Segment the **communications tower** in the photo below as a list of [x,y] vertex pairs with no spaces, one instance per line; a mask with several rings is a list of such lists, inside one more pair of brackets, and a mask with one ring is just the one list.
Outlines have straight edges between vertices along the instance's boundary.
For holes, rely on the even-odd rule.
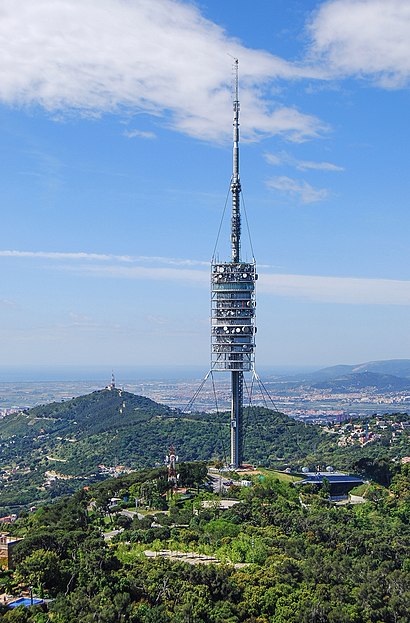
[[243,456],[243,402],[244,372],[254,372],[254,358],[256,326],[255,321],[255,283],[257,279],[255,258],[248,261],[241,261],[241,217],[240,202],[241,186],[239,170],[239,118],[238,59],[234,59],[235,76],[233,110],[233,169],[230,187],[232,198],[231,225],[231,260],[224,262],[216,261],[214,256],[211,265],[211,369],[217,371],[229,371],[231,375],[231,401],[230,434],[231,443],[230,458],[231,465],[236,468],[241,465]]

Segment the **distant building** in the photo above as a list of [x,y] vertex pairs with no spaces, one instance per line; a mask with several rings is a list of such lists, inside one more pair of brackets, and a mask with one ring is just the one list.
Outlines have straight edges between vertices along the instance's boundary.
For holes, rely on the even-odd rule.
[[22,540],[21,538],[8,536],[8,533],[0,533],[0,568],[11,569],[13,568],[13,550],[16,544]]
[[305,478],[302,480],[297,482],[296,485],[311,485],[316,486],[319,490],[323,485],[325,480],[329,483],[330,497],[348,496],[349,491],[365,482],[361,478],[356,476],[342,473],[316,472],[304,473]]
[[0,517],[0,523],[14,523],[17,519],[17,514],[11,514],[11,515]]

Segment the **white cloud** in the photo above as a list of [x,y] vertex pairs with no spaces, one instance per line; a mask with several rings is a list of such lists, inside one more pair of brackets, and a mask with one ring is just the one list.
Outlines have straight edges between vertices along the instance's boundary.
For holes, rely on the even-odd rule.
[[49,259],[54,261],[65,260],[69,260],[76,261],[80,260],[99,261],[107,262],[112,261],[130,263],[158,263],[167,265],[194,266],[202,266],[209,265],[209,262],[198,260],[188,259],[170,258],[158,256],[136,256],[92,253],[86,252],[55,252],[33,251],[5,250],[0,250],[0,257],[41,259]]
[[156,137],[155,133],[148,131],[143,131],[135,129],[133,130],[128,130],[123,133],[127,138],[137,138],[152,139],[156,138]]
[[308,170],[319,170],[337,172],[344,171],[344,168],[329,162],[320,162],[301,160],[296,159],[286,152],[281,152],[277,154],[265,153],[265,158],[268,163],[274,166],[278,166],[284,164],[291,166],[301,171]]
[[69,312],[68,317],[69,317],[70,325],[75,326],[83,326],[87,327],[91,326],[95,326],[95,323],[89,316],[75,312]]
[[397,305],[410,305],[410,281],[398,280],[345,277],[337,277],[279,274],[262,274],[258,283],[258,292],[279,296],[303,298],[320,302],[344,304]]
[[79,272],[84,275],[88,275],[98,277],[103,277],[140,280],[169,281],[180,281],[186,284],[209,284],[210,279],[208,271],[183,268],[151,267],[141,266],[98,265],[93,264],[74,265],[59,266],[58,268],[63,270]]
[[193,136],[205,139],[220,139],[227,135],[230,126],[231,92],[230,88],[231,60],[227,53],[240,58],[241,100],[247,111],[242,127],[243,135],[251,138],[280,133],[296,141],[320,134],[325,128],[318,119],[294,109],[274,105],[269,94],[272,81],[278,78],[295,78],[318,75],[316,70],[289,63],[264,51],[248,49],[217,25],[204,18],[196,6],[179,0],[39,0],[2,0],[0,26],[0,101],[13,105],[39,105],[56,115],[72,110],[93,115],[108,112],[145,112],[158,117],[175,129]]
[[344,171],[343,167],[341,167],[332,163],[326,162],[319,162],[300,160],[296,160],[294,165],[297,169],[302,171],[307,170],[319,170],[337,172]]
[[[310,275],[278,274],[260,273],[257,288],[259,293],[283,297],[289,297],[309,300],[322,303],[329,303],[363,305],[410,305],[410,281],[353,277],[341,277]],[[180,268],[166,268],[93,265],[80,265],[76,270],[91,276],[143,280],[176,281],[186,284],[209,287],[209,271]],[[74,270],[70,265],[67,270]]]
[[297,197],[303,204],[308,204],[324,200],[328,195],[327,189],[316,189],[304,180],[297,180],[284,176],[277,176],[267,181],[267,185],[268,187],[284,193],[292,197]]
[[13,308],[17,305],[16,304],[14,301],[7,299],[0,299],[0,309],[8,309]]
[[320,59],[330,75],[351,75],[372,77],[383,87],[400,87],[409,83],[410,77],[410,4],[408,0],[331,0],[321,5],[310,25],[310,33],[313,39],[312,50],[313,55]]
[[0,257],[41,259],[64,260],[83,260],[87,259],[92,260],[99,260],[104,261],[116,259],[120,261],[131,261],[131,256],[117,256],[109,254],[102,254],[82,252],[55,252],[33,251],[5,250],[0,250]]
[[284,154],[282,152],[279,156],[279,154],[265,153],[265,158],[268,163],[274,166],[279,166],[285,163],[286,163],[286,158]]
[[[210,278],[209,271],[209,262],[172,258],[80,253],[0,251],[0,256],[31,258],[42,258],[55,260],[54,267],[58,270],[73,271],[89,277],[181,282],[187,285],[198,285],[202,287],[209,287]],[[410,305],[410,281],[387,279],[378,279],[354,277],[334,277],[315,275],[275,274],[261,271],[257,284],[257,289],[259,293],[283,297],[292,297],[330,303],[385,305]],[[91,320],[86,316],[70,311],[69,316],[72,323],[86,325]],[[14,303],[8,300],[0,300],[0,306],[11,307]],[[69,264],[60,262],[62,260],[74,260]],[[138,262],[146,265],[135,265]],[[259,265],[259,271],[264,267]]]

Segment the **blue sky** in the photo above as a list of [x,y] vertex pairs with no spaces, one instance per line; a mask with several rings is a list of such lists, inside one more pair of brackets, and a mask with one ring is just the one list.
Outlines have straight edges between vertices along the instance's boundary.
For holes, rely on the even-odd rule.
[[[407,0],[254,0],[212,0],[197,2],[166,0],[2,0],[0,23],[1,228],[0,233],[0,366],[59,365],[142,366],[209,365],[209,264],[229,187],[231,169],[232,99],[232,56],[239,58],[241,115],[241,180],[253,246],[259,267],[257,366],[316,366],[410,356],[409,165],[410,6]],[[226,221],[218,248],[220,257],[230,259]],[[244,241],[244,260],[249,256],[249,245]]]

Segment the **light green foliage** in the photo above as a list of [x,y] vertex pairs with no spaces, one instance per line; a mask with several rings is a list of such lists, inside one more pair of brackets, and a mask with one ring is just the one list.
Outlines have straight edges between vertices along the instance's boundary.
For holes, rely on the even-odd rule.
[[[121,535],[122,541],[108,545],[101,536],[98,513],[87,514],[87,507],[94,498],[103,508],[105,500],[125,490],[130,492],[149,484],[160,490],[164,485],[164,469],[148,470],[102,483],[87,494],[83,493],[45,508],[17,523],[16,530],[26,537],[16,552],[17,564],[13,582],[31,583],[54,597],[46,615],[37,609],[5,614],[3,620],[21,623],[189,623],[407,623],[410,606],[410,516],[404,512],[408,505],[409,471],[405,466],[393,476],[390,491],[377,485],[369,488],[369,501],[356,507],[331,507],[313,493],[311,507],[301,506],[296,488],[269,476],[245,491],[243,500],[229,510],[221,511],[218,504],[207,508],[193,502],[185,509],[174,505],[159,527],[152,527],[155,513],[131,524]],[[171,550],[211,554],[223,564],[191,564],[159,555],[149,559],[143,554],[144,549]],[[197,469],[187,467],[187,478],[195,478]],[[158,536],[161,530],[170,536]]]

